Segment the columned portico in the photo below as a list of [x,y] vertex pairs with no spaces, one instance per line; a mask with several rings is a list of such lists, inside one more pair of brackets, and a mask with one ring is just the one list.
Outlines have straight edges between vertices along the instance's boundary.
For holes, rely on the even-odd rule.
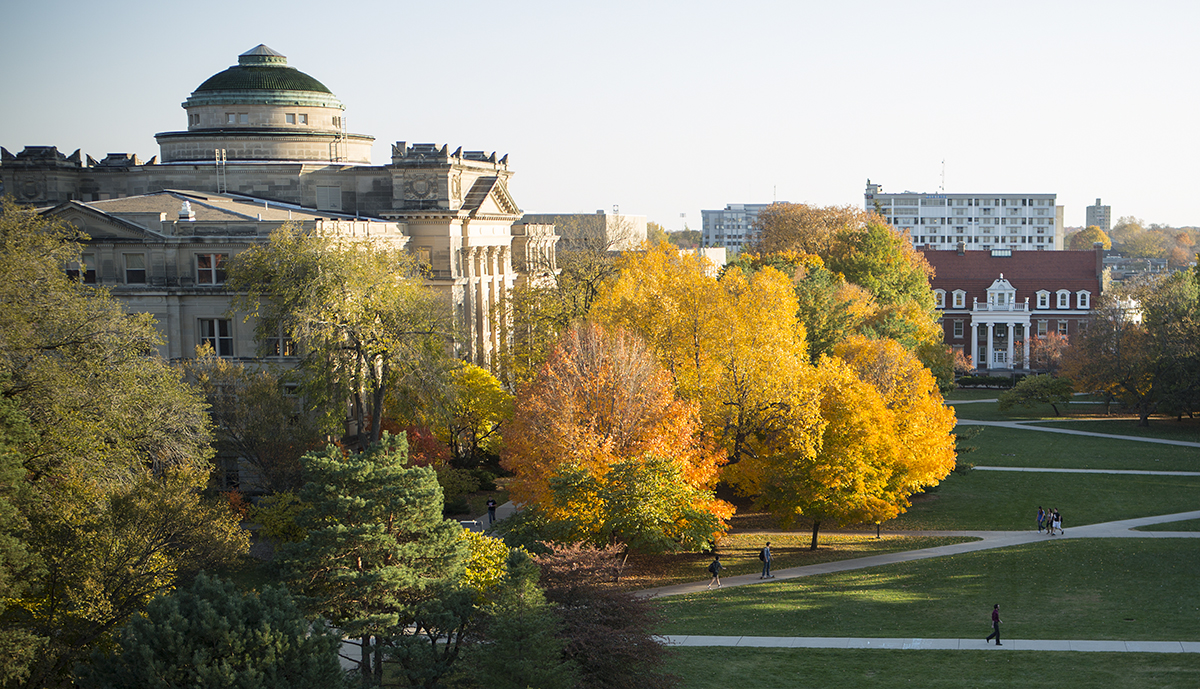
[[[1019,325],[1023,333],[1024,349],[1022,368],[1028,368],[1030,320],[1028,298],[1022,304],[1016,301],[1014,288],[1001,274],[988,291],[988,302],[981,305],[977,299],[973,300],[971,318],[972,352],[982,355],[982,366],[976,361],[976,368],[1013,370],[1016,366],[1014,357],[1016,333]],[[982,326],[986,326],[986,342],[982,352],[978,342],[979,331]],[[997,336],[1004,342],[1002,348],[997,348]]]

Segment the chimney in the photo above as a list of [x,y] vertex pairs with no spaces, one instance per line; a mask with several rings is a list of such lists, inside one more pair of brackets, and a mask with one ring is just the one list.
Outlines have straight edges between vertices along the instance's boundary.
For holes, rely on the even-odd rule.
[[1105,251],[1101,242],[1094,242],[1093,247],[1095,254],[1096,265],[1095,266],[1096,274],[1097,278],[1102,278],[1104,267],[1104,259]]
[[182,202],[178,217],[178,221],[195,221],[195,213],[192,209],[189,201],[185,200]]

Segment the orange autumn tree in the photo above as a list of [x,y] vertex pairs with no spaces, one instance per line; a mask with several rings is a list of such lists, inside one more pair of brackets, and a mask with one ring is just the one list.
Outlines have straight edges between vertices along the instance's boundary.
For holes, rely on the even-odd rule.
[[589,324],[573,326],[563,337],[535,380],[519,392],[514,416],[503,432],[506,444],[501,464],[515,475],[509,489],[514,501],[525,504],[542,522],[543,531],[553,540],[624,544],[628,550],[659,551],[698,549],[724,530],[733,508],[712,495],[722,459],[702,441],[697,405],[675,399],[669,374],[661,368],[641,340],[626,331]]

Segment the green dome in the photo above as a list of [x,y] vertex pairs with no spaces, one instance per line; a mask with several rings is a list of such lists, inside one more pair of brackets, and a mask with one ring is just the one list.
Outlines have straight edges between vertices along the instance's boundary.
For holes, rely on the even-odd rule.
[[195,90],[195,94],[217,91],[265,90],[278,91],[282,90],[315,92],[333,94],[330,90],[316,79],[300,71],[286,65],[286,58],[263,45],[261,45],[239,56],[239,64],[214,75],[205,81]]

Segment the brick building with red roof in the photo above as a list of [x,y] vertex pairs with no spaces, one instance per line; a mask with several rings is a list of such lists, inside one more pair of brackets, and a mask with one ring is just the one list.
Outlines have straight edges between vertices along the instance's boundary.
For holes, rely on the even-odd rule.
[[932,285],[942,319],[945,341],[953,349],[971,356],[977,369],[1028,370],[1030,335],[1041,336],[1054,331],[1070,337],[1089,320],[1093,306],[1103,287],[1103,249],[1092,251],[1060,251],[1048,252],[995,250],[991,251],[927,250],[921,252],[935,270]]

